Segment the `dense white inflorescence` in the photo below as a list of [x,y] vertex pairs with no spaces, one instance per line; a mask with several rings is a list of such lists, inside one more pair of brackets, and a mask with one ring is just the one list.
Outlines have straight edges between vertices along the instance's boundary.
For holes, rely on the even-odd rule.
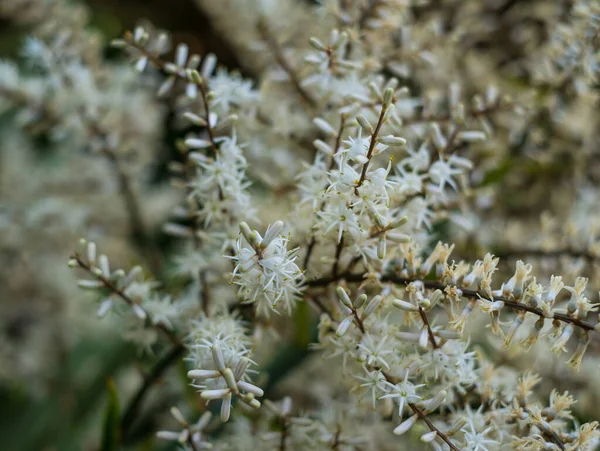
[[[513,2],[480,1],[442,2],[387,0],[295,2],[284,1],[198,1],[246,63],[246,77],[220,66],[215,55],[193,55],[185,43],[177,44],[172,55],[167,33],[140,25],[112,43],[130,57],[133,69],[105,67],[74,34],[60,34],[52,22],[23,46],[26,60],[44,76],[27,78],[13,62],[0,62],[0,107],[17,109],[23,127],[40,126],[54,139],[104,155],[115,168],[141,258],[148,268],[115,269],[92,241],[81,240],[68,265],[87,273],[78,286],[98,292],[98,316],[120,317],[126,336],[152,351],[169,342],[177,359],[184,353],[187,375],[206,411],[191,425],[176,407],[171,411],[181,430],[158,432],[160,438],[177,441],[187,449],[324,449],[543,450],[594,450],[600,443],[600,434],[593,404],[578,412],[575,397],[564,389],[575,375],[589,372],[600,331],[596,301],[600,284],[600,227],[597,183],[598,103],[600,10],[594,1],[574,0],[567,11],[539,2],[541,21],[557,28],[538,44],[524,18],[511,10]],[[136,203],[125,151],[150,145],[156,138],[154,115],[160,113],[145,88],[134,89],[134,69],[176,111],[186,136],[174,144],[179,158],[171,163],[172,185],[182,190],[161,230],[183,244],[169,273],[160,250],[152,246]],[[280,365],[297,365],[289,394],[278,402],[273,399]],[[303,347],[302,356],[289,364],[287,342]],[[518,357],[536,355],[536,372]],[[316,355],[313,363],[303,353],[309,342]],[[558,385],[557,367],[571,375]],[[506,46],[491,37],[508,36]],[[223,433],[217,426],[234,418]],[[0,1],[7,13],[18,13]]]

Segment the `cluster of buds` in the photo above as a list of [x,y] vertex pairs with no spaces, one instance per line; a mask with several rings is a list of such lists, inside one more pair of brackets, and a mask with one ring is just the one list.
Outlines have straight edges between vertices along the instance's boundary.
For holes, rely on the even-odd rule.
[[258,409],[261,405],[260,401],[255,398],[264,396],[263,390],[247,381],[243,380],[244,375],[250,362],[247,358],[241,357],[233,369],[226,365],[223,353],[218,343],[214,343],[211,348],[214,365],[216,369],[195,369],[188,372],[188,377],[195,380],[204,381],[212,381],[211,385],[220,386],[219,388],[207,388],[206,385],[193,385],[200,389],[200,396],[207,401],[216,400],[222,400],[220,415],[222,421],[225,422],[229,420],[231,409],[232,399],[234,395],[239,399],[253,408]]

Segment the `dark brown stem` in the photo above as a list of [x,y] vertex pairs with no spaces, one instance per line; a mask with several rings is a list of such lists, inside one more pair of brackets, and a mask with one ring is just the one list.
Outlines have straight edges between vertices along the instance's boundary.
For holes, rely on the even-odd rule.
[[378,135],[384,121],[384,117],[387,109],[386,105],[382,105],[381,110],[377,124],[375,130],[372,134],[368,150],[366,157],[367,161],[363,166],[360,178],[358,183],[355,188],[355,193],[358,197],[358,188],[364,183],[366,176],[369,164],[371,160],[374,149],[376,145]]
[[146,394],[159,378],[163,375],[165,371],[183,355],[185,348],[182,344],[177,344],[164,356],[159,360],[152,370],[144,379],[142,384],[125,409],[121,422],[122,440],[125,441],[133,423],[137,416],[139,410]]
[[287,417],[283,416],[282,418],[281,416],[281,425],[282,429],[281,434],[279,446],[279,451],[286,451],[287,447],[287,439],[289,432],[289,427],[290,425],[288,420]]
[[439,346],[431,328],[425,311],[424,312],[423,308],[419,307],[419,313],[422,320],[425,326],[427,327],[429,339],[434,349],[439,349],[440,346]]
[[337,245],[335,255],[335,260],[333,264],[332,271],[332,276],[337,278],[338,272],[340,259],[342,250],[343,250],[344,244],[344,235],[343,232],[340,241]]
[[421,420],[424,421],[431,431],[435,431],[440,438],[449,446],[451,450],[455,451],[459,451],[459,450],[444,433],[437,428],[427,417],[424,412],[419,409],[415,404],[409,403],[407,404],[415,414],[418,415]]
[[190,430],[189,434],[188,439],[187,441],[193,451],[199,451],[198,448],[195,443],[193,438],[193,434]]

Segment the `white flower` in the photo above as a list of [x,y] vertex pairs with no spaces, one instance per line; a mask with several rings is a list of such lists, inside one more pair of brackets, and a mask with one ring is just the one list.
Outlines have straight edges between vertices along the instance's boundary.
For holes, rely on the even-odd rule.
[[421,400],[423,398],[416,393],[418,389],[425,386],[425,384],[414,385],[413,383],[408,380],[408,372],[407,370],[403,381],[395,384],[387,383],[390,392],[380,398],[394,398],[398,404],[398,414],[401,418],[408,403],[415,403]]
[[[236,263],[233,273],[233,281],[239,288],[239,292],[246,303],[256,303],[258,311],[266,315],[272,310],[279,312],[284,311],[290,313],[302,287],[303,279],[303,274],[295,262],[297,249],[287,250],[288,240],[277,232],[273,233],[270,227],[266,232],[264,241],[256,231],[253,231],[260,239],[249,248],[245,243],[254,239],[246,235],[244,242],[241,236],[236,242],[235,253],[232,258]],[[272,225],[280,231],[283,224],[279,222]]]

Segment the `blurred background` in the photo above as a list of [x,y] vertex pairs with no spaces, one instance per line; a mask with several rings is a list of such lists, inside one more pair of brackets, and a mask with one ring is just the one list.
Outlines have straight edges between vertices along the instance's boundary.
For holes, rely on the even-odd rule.
[[[123,341],[112,320],[98,321],[95,315],[95,304],[76,288],[76,276],[65,264],[79,236],[91,236],[102,240],[106,252],[124,265],[140,263],[141,257],[128,236],[123,204],[115,195],[113,177],[103,161],[95,161],[79,149],[64,149],[41,132],[31,131],[32,139],[24,140],[15,128],[23,122],[14,109],[0,109],[0,451],[99,450],[102,442],[102,425],[110,424],[112,415],[124,410],[158,356],[141,355],[138,348]],[[124,60],[123,55],[108,46],[109,42],[142,20],[148,20],[157,27],[170,31],[174,42],[186,41],[195,54],[215,53],[222,65],[237,66],[236,58],[192,0],[89,0],[83,3],[88,9],[90,26],[101,34],[107,58]],[[170,388],[162,377],[150,391],[139,416],[128,435],[127,442],[135,449],[176,449],[167,443],[156,443],[153,436],[159,424],[174,424],[168,413],[170,406],[180,398],[188,383],[183,364],[168,371],[180,372],[179,384]],[[172,116],[166,113],[154,121],[166,132],[144,158],[156,162],[139,177],[148,195],[165,199],[164,205],[171,204],[174,195],[168,188],[164,162],[169,161],[178,130],[171,126]],[[22,54],[24,39],[34,30],[10,17],[0,17],[0,60],[15,60]],[[150,211],[150,234],[160,239],[163,252],[169,247],[159,229],[165,213]],[[187,392],[192,405],[196,401],[192,390]],[[121,396],[117,399],[116,382]],[[159,355],[168,350],[156,349]],[[27,121],[28,127],[37,126]]]

